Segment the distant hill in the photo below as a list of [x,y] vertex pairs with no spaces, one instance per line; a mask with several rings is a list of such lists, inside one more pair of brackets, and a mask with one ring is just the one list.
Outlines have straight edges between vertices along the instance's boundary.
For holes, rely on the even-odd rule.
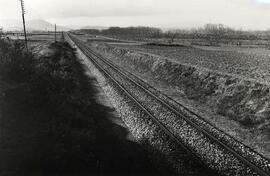
[[[36,30],[54,31],[55,27],[54,24],[52,24],[44,20],[30,20],[32,21],[27,21],[26,24],[28,27]],[[65,27],[59,26],[57,26],[57,30],[60,31],[67,31],[71,29]]]
[[[28,31],[54,31],[54,25],[44,20],[37,19],[35,20],[30,20],[26,22],[26,27]],[[23,30],[22,22],[19,20],[0,20],[0,27],[1,27],[6,31],[14,31]],[[60,31],[67,31],[71,29],[65,27],[59,26],[57,26],[57,30]]]

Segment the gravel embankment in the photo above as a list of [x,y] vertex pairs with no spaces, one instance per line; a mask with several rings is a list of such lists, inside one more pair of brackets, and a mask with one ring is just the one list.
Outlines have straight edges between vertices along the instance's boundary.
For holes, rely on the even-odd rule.
[[185,150],[184,150],[178,146],[172,141],[168,137],[151,119],[148,115],[144,112],[133,102],[113,83],[100,72],[79,50],[78,55],[84,60],[84,64],[86,64],[94,75],[96,76],[98,81],[103,88],[107,95],[111,100],[113,105],[117,110],[121,116],[124,122],[130,130],[133,135],[137,140],[140,143],[147,148],[151,156],[156,163],[162,167],[167,168],[174,174],[179,173],[185,173],[185,175],[209,175],[209,171],[204,169],[195,161],[191,159],[190,155],[187,154]]

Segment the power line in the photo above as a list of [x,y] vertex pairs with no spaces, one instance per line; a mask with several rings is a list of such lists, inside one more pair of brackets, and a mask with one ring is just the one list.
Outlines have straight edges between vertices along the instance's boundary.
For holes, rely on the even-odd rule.
[[23,23],[24,32],[25,40],[25,46],[27,50],[28,53],[28,51],[27,36],[26,32],[25,21],[25,16],[24,18],[25,10],[24,1],[22,0],[20,0],[21,4],[22,15]]

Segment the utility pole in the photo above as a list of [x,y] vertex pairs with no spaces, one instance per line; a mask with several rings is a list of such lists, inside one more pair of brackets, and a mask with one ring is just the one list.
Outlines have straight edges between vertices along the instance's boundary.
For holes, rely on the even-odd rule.
[[24,1],[22,0],[20,0],[21,2],[22,15],[23,23],[24,32],[25,40],[25,46],[28,53],[28,51],[27,36],[26,33],[25,20],[24,13],[25,15]]
[[55,26],[55,44],[57,40],[56,39],[56,29],[57,31],[56,27],[56,23]]

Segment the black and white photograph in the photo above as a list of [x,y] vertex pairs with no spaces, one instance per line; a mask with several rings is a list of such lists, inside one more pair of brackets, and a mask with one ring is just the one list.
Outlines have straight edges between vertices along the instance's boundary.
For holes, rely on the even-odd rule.
[[75,0],[0,0],[0,176],[270,176],[270,0]]

